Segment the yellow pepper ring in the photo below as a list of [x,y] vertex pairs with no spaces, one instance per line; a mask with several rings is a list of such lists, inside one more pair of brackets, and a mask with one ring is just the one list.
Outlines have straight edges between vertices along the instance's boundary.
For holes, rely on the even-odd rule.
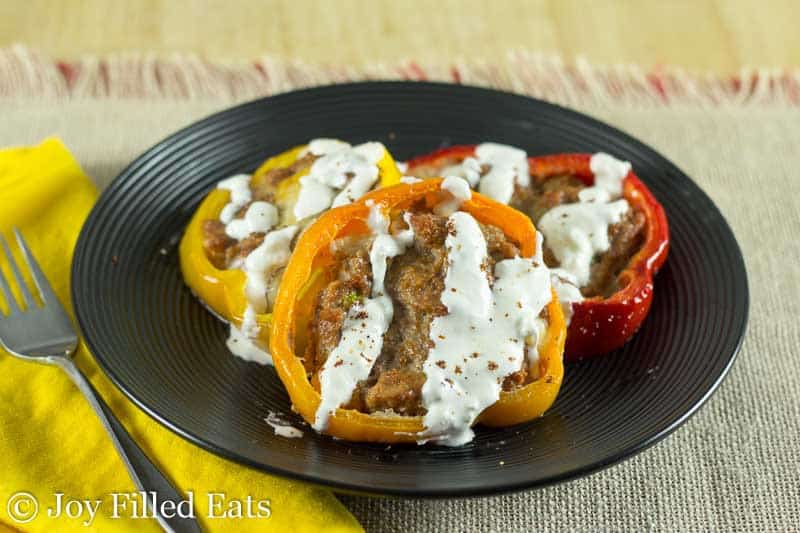
[[[270,346],[275,367],[290,396],[294,408],[308,423],[313,423],[322,396],[310,380],[301,358],[307,338],[308,324],[312,317],[317,294],[330,279],[331,263],[330,243],[340,237],[369,231],[366,223],[370,210],[367,202],[371,200],[389,210],[400,209],[421,198],[433,205],[439,199],[441,179],[432,179],[411,185],[399,185],[369,193],[355,203],[328,211],[304,232],[287,267],[276,299]],[[531,420],[542,415],[555,402],[563,377],[562,357],[566,335],[566,325],[560,304],[554,291],[552,301],[547,305],[548,325],[539,353],[539,375],[536,380],[516,390],[501,393],[499,400],[480,415],[477,421],[490,426],[508,426]],[[330,418],[326,433],[345,440],[391,443],[414,442],[424,438],[423,417],[370,414],[351,409],[338,408]],[[535,230],[529,218],[518,211],[473,192],[472,198],[462,205],[462,209],[483,223],[496,226],[519,245],[522,257],[531,257],[535,249]]]
[[[203,221],[218,220],[223,207],[230,201],[230,191],[215,188],[203,200],[187,226],[179,248],[180,265],[185,282],[197,297],[219,317],[240,327],[248,303],[245,294],[246,274],[240,269],[220,270],[211,263],[203,246]],[[291,209],[299,192],[299,180],[310,171],[306,168],[283,180],[277,187],[276,199],[281,215],[281,225],[296,223]],[[308,145],[302,145],[270,158],[255,171],[251,179],[251,183],[263,177],[272,169],[289,167],[298,160]],[[383,187],[399,183],[401,175],[390,153],[384,149],[384,157],[378,162],[379,172],[379,186]],[[258,314],[256,320],[261,327],[262,339],[267,346],[272,313]]]

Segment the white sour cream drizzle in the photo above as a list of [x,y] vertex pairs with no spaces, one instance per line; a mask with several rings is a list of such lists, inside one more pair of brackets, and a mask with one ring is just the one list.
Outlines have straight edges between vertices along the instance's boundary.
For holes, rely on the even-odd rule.
[[[475,157],[468,157],[458,165],[443,170],[443,175],[454,175],[465,178],[473,188],[477,187],[479,192],[503,204],[508,204],[513,194],[515,185],[526,187],[530,185],[530,177],[526,151],[511,146],[494,143],[483,143],[476,146]],[[481,178],[481,170],[484,165],[488,166],[488,172]]]
[[[594,185],[579,192],[579,202],[556,207],[542,217],[536,227],[544,235],[551,250],[559,261],[560,268],[552,269],[552,283],[562,305],[568,324],[572,314],[572,303],[584,300],[579,288],[589,282],[592,261],[595,255],[607,251],[610,245],[608,238],[608,226],[620,221],[629,208],[628,203],[622,198],[622,183],[631,168],[631,163],[620,161],[605,153],[597,153],[590,159],[590,167],[595,177]],[[467,158],[459,165],[442,170],[444,175],[452,174],[464,177],[473,188],[477,186],[480,192],[502,203],[508,203],[513,195],[514,183],[524,186],[530,185],[526,153],[516,148],[492,143],[484,143],[477,147],[475,157]],[[488,164],[490,171],[481,178],[481,167]]]
[[262,243],[249,254],[244,261],[243,269],[247,275],[245,290],[248,301],[257,313],[266,313],[271,307],[271,298],[269,292],[275,289],[275,283],[269,283],[272,275],[279,269],[287,264],[291,254],[291,242],[300,227],[292,225],[267,233]]
[[281,419],[279,415],[273,412],[269,412],[267,417],[264,420],[268,425],[272,427],[276,435],[288,438],[300,438],[303,436],[303,432]]
[[266,233],[278,223],[279,217],[278,210],[272,203],[261,201],[255,201],[250,204],[245,214],[242,218],[232,220],[226,224],[226,234],[234,239],[241,240],[253,233]]
[[385,294],[384,282],[388,258],[400,255],[413,242],[414,236],[412,227],[395,235],[389,235],[389,219],[382,213],[379,205],[370,204],[369,226],[375,235],[370,251],[370,258],[373,279],[371,297],[351,306],[344,321],[340,341],[327,358],[320,373],[321,401],[317,410],[313,427],[318,431],[322,431],[327,427],[331,414],[339,407],[349,401],[359,381],[367,378],[383,347],[383,337],[393,319],[393,305],[390,297]]
[[[622,183],[631,168],[630,163],[620,161],[607,154],[599,153],[592,156],[590,165],[595,177],[594,185],[579,191],[579,201],[575,203],[558,205],[544,214],[537,225],[553,254],[559,262],[559,268],[552,269],[555,275],[578,287],[584,287],[590,280],[592,261],[596,254],[606,252],[610,246],[608,231],[609,226],[620,221],[629,209],[628,201],[620,198],[622,191]],[[565,293],[565,302],[576,295]],[[573,294],[573,289],[564,289]]]
[[385,149],[381,143],[369,142],[354,147],[341,141],[330,139],[315,139],[309,143],[308,152],[321,157],[314,161],[308,174],[300,178],[300,192],[293,210],[296,219],[300,220],[319,213],[331,207],[336,207],[350,203],[370,190],[377,180],[379,175],[378,163],[384,157]]
[[487,245],[477,221],[466,212],[457,212],[449,216],[449,232],[445,243],[448,254],[448,268],[441,300],[449,314],[433,319],[429,337],[434,344],[423,366],[426,379],[422,391],[422,400],[427,412],[424,418],[425,432],[423,441],[432,440],[444,445],[456,446],[469,442],[474,436],[471,426],[482,411],[498,400],[504,378],[522,367],[526,362],[531,363],[538,359],[537,346],[545,325],[538,315],[551,299],[550,274],[542,262],[519,257],[498,262],[494,269],[495,281],[492,287],[483,269],[487,256]]
[[237,328],[232,322],[227,346],[233,354],[245,360],[267,365],[273,365],[271,354],[253,341],[259,338],[260,328],[255,319],[257,313],[265,313],[271,308],[274,295],[278,285],[274,277],[279,274],[279,269],[286,265],[291,253],[291,242],[299,228],[295,226],[289,226],[267,233],[262,243],[247,256],[241,266],[246,275],[245,293],[248,301],[241,327]]
[[[568,326],[572,313],[572,303],[583,299],[580,289],[575,285],[574,281],[558,275],[550,268],[551,278],[551,286],[555,290]],[[532,259],[536,265],[545,265],[543,257],[543,249],[544,239],[541,231],[536,231],[536,248],[535,253]]]
[[436,205],[433,210],[435,214],[442,216],[449,216],[460,208],[463,203],[471,198],[471,191],[469,185],[465,179],[455,176],[446,176],[441,184],[441,189],[449,192],[452,198],[443,201]]
[[217,185],[217,189],[226,190],[230,191],[230,198],[228,203],[223,208],[220,213],[220,221],[227,225],[232,221],[239,210],[252,200],[252,193],[249,185],[251,177],[249,175],[239,174],[221,181]]
[[258,338],[259,328],[256,322],[256,314],[252,307],[248,306],[245,312],[241,327],[237,328],[231,323],[230,334],[226,344],[231,353],[245,360],[271,366],[273,362],[270,354],[254,343],[253,339]]
[[[250,175],[237,175],[217,183],[217,188],[230,191],[230,199],[220,212],[220,220],[225,226],[225,233],[232,238],[241,240],[254,233],[265,233],[264,241],[242,260],[236,262],[230,267],[243,270],[246,274],[246,282],[245,291],[248,302],[240,328],[231,323],[230,334],[226,344],[233,354],[245,360],[267,365],[272,365],[272,359],[269,353],[253,341],[258,338],[260,328],[256,321],[256,313],[266,313],[271,306],[271,300],[277,287],[274,278],[280,268],[287,264],[291,251],[291,242],[299,228],[293,225],[270,231],[279,221],[278,209],[271,203],[260,201],[251,202]],[[250,204],[244,215],[238,219],[234,217],[248,202]]]

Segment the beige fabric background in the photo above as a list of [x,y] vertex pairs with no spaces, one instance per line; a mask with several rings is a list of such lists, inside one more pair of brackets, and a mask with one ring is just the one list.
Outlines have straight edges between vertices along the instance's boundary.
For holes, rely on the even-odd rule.
[[[444,501],[418,501],[341,496],[343,500],[369,531],[646,531],[694,530],[729,531],[796,531],[800,526],[800,490],[798,466],[800,431],[800,409],[798,349],[800,345],[800,264],[800,200],[800,110],[796,108],[652,109],[607,105],[584,110],[652,144],[691,175],[719,206],[731,224],[743,250],[750,278],[751,306],[748,333],[740,356],[722,387],[696,416],[663,442],[628,461],[584,479],[549,488],[498,497]],[[59,103],[0,99],[0,146],[37,142],[51,133],[61,137],[100,186],[105,186],[132,158],[168,133],[227,104],[220,101],[68,101]]]
[[105,54],[135,50],[168,55],[176,52],[197,54],[217,62],[256,58],[265,53],[289,59],[354,66],[410,58],[420,61],[452,61],[468,58],[494,59],[513,47],[532,49],[571,58],[580,54],[597,63],[634,63],[646,66],[665,64],[729,74],[745,66],[800,67],[800,34],[797,30],[797,0],[437,0],[251,0],[143,0],[110,2],[106,0],[9,0],[0,3],[0,46],[19,41],[59,58],[75,59],[85,54]]

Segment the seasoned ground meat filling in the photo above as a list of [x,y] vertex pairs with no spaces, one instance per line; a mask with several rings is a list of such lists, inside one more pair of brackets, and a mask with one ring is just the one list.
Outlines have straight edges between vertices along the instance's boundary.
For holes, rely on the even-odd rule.
[[[618,277],[621,271],[639,249],[644,241],[646,226],[645,215],[633,207],[620,222],[609,227],[609,235],[610,247],[608,251],[596,257],[592,266],[590,282],[580,290],[584,297],[602,296],[606,298],[619,290]],[[577,202],[579,192],[587,187],[583,181],[572,176],[556,176],[543,179],[532,177],[531,187],[516,186],[509,205],[527,214],[536,225],[545,213],[558,205]],[[460,163],[456,158],[442,166],[418,167],[414,173],[419,177],[435,177],[442,173],[442,168]],[[544,259],[548,267],[558,267],[558,262],[550,252],[545,241]],[[487,173],[489,168],[482,168],[482,175]]]
[[[203,246],[209,260],[216,268],[223,270],[231,267],[236,261],[244,258],[262,243],[265,237],[265,233],[254,233],[239,241],[228,236],[225,232],[225,226],[219,219],[210,219],[203,222]],[[292,165],[286,167],[274,168],[252,181],[250,185],[252,196],[252,202],[257,201],[274,202],[277,188],[280,183],[298,172],[310,167],[318,156],[309,153],[295,161]],[[250,203],[240,209],[236,215],[237,219],[245,214]]]
[[[393,320],[384,337],[382,350],[372,369],[369,378],[358,384],[347,407],[369,413],[387,411],[410,416],[425,414],[421,402],[421,390],[426,378],[422,368],[432,344],[429,338],[432,319],[448,313],[441,300],[447,263],[445,240],[448,233],[446,217],[412,209],[409,221],[415,236],[414,244],[402,254],[389,260],[385,284],[394,306]],[[372,237],[356,240],[338,241],[333,250],[338,262],[336,279],[328,284],[319,294],[311,327],[311,338],[305,358],[306,368],[312,378],[321,369],[330,353],[339,343],[342,328],[349,306],[370,294],[372,278],[369,254]],[[506,238],[502,231],[493,226],[480,225],[489,251],[485,271],[490,278],[497,261],[518,256],[518,247]],[[504,387],[508,390],[526,383],[527,371],[522,370],[506,378]],[[389,230],[394,233],[406,228],[406,222],[399,215],[392,218]]]
[[[610,246],[608,251],[595,257],[591,270],[590,282],[580,290],[584,297],[602,296],[607,297],[618,291],[618,276],[644,242],[645,222],[645,215],[632,207],[620,222],[609,226],[608,230]],[[532,179],[531,187],[516,187],[510,203],[511,206],[529,215],[535,225],[547,211],[561,204],[578,202],[578,193],[587,186],[579,179],[569,176],[558,176],[545,179]],[[545,241],[544,258],[548,266],[555,267],[559,265],[548,248]]]
[[221,270],[229,268],[238,259],[243,259],[263,242],[265,233],[254,233],[239,241],[228,236],[225,232],[225,225],[217,219],[208,219],[203,222],[203,232],[204,236],[203,245],[210,262],[217,268]]

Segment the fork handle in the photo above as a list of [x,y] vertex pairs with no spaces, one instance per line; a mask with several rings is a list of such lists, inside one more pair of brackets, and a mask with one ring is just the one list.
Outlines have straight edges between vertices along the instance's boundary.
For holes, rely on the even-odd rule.
[[184,500],[180,493],[150,460],[136,443],[86,377],[70,358],[57,357],[51,360],[64,370],[84,395],[102,422],[124,463],[137,489],[149,493],[156,492],[157,509],[152,507],[151,498],[144,497],[147,506],[165,531],[186,532],[199,532],[201,531],[192,508],[192,517],[184,518],[179,516],[167,517],[163,515],[161,503],[169,500],[173,502],[172,510],[178,509],[177,505]]

